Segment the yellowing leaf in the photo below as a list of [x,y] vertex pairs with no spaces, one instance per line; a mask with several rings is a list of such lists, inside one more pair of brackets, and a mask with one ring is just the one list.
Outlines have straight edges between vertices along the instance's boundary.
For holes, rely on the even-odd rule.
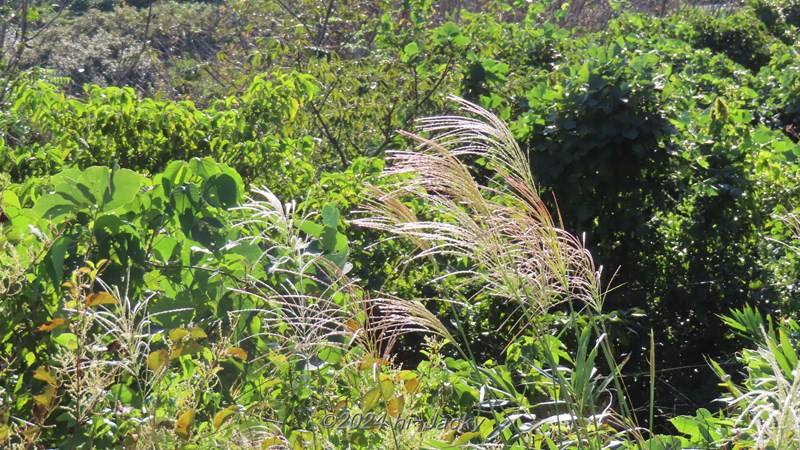
[[346,406],[348,402],[347,399],[342,399],[334,406],[331,412],[331,413],[336,414],[343,408]]
[[191,341],[187,341],[179,344],[175,346],[170,354],[170,360],[175,359],[183,355],[188,355],[198,353],[202,351],[205,347],[195,342]]
[[380,386],[383,399],[387,402],[394,392],[394,383],[390,380],[387,379],[380,382]]
[[345,329],[350,332],[355,332],[360,328],[358,324],[355,320],[351,319],[348,319],[345,324]]
[[359,370],[362,371],[368,369],[372,369],[376,365],[388,365],[389,361],[383,358],[375,358],[371,355],[367,353],[359,365]]
[[246,351],[243,349],[239,347],[234,347],[227,349],[225,352],[226,355],[234,357],[239,359],[243,361],[246,361],[248,356]]
[[281,448],[286,448],[284,443],[278,436],[272,436],[262,441],[261,448],[264,449],[269,449],[274,447]]
[[153,372],[157,372],[167,365],[169,361],[169,356],[167,350],[162,349],[153,352],[148,355],[147,364],[149,369],[153,371]]
[[453,440],[453,445],[458,446],[463,446],[467,444],[471,440],[475,438],[480,436],[482,433],[475,431],[473,432],[466,432],[460,436],[454,441]]
[[35,403],[40,406],[48,407],[50,406],[55,395],[56,390],[54,386],[50,385],[47,385],[43,394],[33,396]]
[[191,339],[201,339],[206,338],[208,337],[205,331],[200,328],[196,327],[193,327],[190,334]]
[[416,377],[415,373],[413,371],[409,370],[401,370],[397,376],[398,380],[406,380],[411,379]]
[[226,419],[237,412],[238,406],[232,405],[216,413],[214,417],[212,422],[214,429],[218,429],[223,423]]
[[48,369],[44,366],[39,366],[34,374],[34,378],[44,381],[50,385],[56,386],[57,382],[55,375]]
[[368,412],[374,408],[381,396],[381,387],[376,387],[365,394],[360,402],[360,406],[363,413]]
[[45,323],[38,327],[38,331],[51,331],[61,326],[62,326],[66,323],[66,319],[61,318],[57,318],[52,320]]
[[416,392],[419,386],[419,378],[415,377],[404,381],[404,386],[407,393],[412,394]]
[[170,330],[169,333],[169,337],[171,341],[176,342],[177,342],[184,337],[189,334],[189,331],[183,328],[175,328],[177,329]]
[[178,418],[175,428],[175,432],[183,437],[188,437],[189,433],[189,429],[194,419],[197,411],[193,409],[189,409],[181,414]]
[[396,418],[402,413],[404,406],[404,399],[401,395],[393,398],[388,402],[387,407],[388,412],[390,416]]
[[10,430],[8,426],[6,425],[0,425],[0,443],[2,443],[9,439],[10,435]]
[[110,294],[106,292],[99,292],[90,294],[86,297],[85,302],[86,306],[94,306],[112,304],[118,304],[118,301]]
[[40,430],[38,426],[29,426],[22,430],[21,434],[27,438],[29,440],[34,440],[38,435]]

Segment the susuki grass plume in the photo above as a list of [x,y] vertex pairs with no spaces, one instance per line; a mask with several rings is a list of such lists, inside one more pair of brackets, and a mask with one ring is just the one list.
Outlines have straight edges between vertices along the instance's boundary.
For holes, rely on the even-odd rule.
[[[414,242],[419,250],[407,260],[452,256],[471,260],[470,268],[457,274],[449,273],[441,277],[456,275],[482,286],[484,291],[494,297],[509,300],[518,305],[528,327],[539,337],[548,331],[541,327],[540,316],[565,303],[569,310],[589,314],[589,327],[575,332],[587,353],[590,334],[598,336],[590,358],[577,358],[573,372],[560,366],[556,358],[545,349],[546,368],[541,369],[553,376],[553,400],[566,408],[567,414],[553,416],[556,422],[568,422],[575,434],[579,448],[603,446],[595,438],[596,424],[588,425],[601,416],[591,414],[593,402],[600,396],[596,389],[606,390],[613,385],[622,413],[612,419],[617,423],[629,423],[631,419],[617,367],[598,317],[602,309],[603,293],[600,274],[582,241],[562,228],[544,204],[531,174],[530,163],[503,122],[491,113],[462,99],[452,97],[470,117],[450,116],[428,118],[421,121],[418,134],[400,132],[418,144],[414,149],[390,152],[390,163],[384,173],[388,183],[371,189],[355,224],[379,230]],[[602,353],[611,373],[605,382],[599,384],[577,374],[595,373],[595,353]],[[494,177],[480,183],[471,173],[465,159],[482,160]],[[410,199],[422,200],[429,215],[421,219],[403,202]]]
[[[402,133],[420,144],[416,149],[392,152],[389,158],[392,164],[385,172],[386,176],[401,175],[400,180],[381,189],[373,188],[362,212],[365,217],[352,221],[356,224],[388,232],[408,239],[417,244],[420,250],[413,258],[440,255],[468,256],[474,263],[470,276],[483,282],[492,294],[520,302],[531,312],[540,313],[567,299],[576,300],[598,312],[601,308],[602,295],[599,272],[581,241],[558,226],[542,201],[531,175],[528,158],[520,149],[507,127],[492,114],[464,100],[452,98],[460,103],[464,111],[476,115],[477,119],[454,116],[437,117],[421,120],[421,134],[434,133],[435,137],[429,139],[416,134]],[[468,156],[481,157],[498,176],[485,185],[477,182],[461,159]],[[405,195],[425,199],[437,220],[419,220],[399,199]]]

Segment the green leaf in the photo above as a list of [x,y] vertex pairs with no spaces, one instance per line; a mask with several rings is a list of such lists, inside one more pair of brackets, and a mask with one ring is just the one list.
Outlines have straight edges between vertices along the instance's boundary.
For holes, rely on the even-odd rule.
[[214,174],[207,179],[203,184],[202,195],[205,201],[211,206],[226,209],[235,206],[239,203],[239,197],[238,195],[239,189],[235,180],[229,174]]
[[781,346],[782,352],[785,356],[790,367],[792,368],[796,368],[798,364],[798,359],[794,347],[791,343],[787,334],[783,328],[779,328],[779,335]]
[[109,399],[120,401],[123,405],[137,407],[141,407],[141,399],[136,391],[135,391],[128,386],[120,383],[112,386],[109,390]]
[[77,186],[86,196],[89,201],[96,205],[102,205],[110,180],[110,168],[102,166],[93,166],[84,170],[82,174],[78,177]]
[[310,236],[315,238],[319,238],[322,234],[325,228],[320,225],[308,220],[299,220],[299,219],[295,221],[295,225],[303,232]]
[[196,184],[192,183],[187,183],[187,184],[176,186],[172,191],[172,198],[175,204],[176,210],[178,213],[182,213],[192,209],[199,205],[201,197],[200,190]]
[[404,53],[401,58],[404,63],[410,60],[415,56],[421,52],[418,46],[415,42],[410,42],[412,43],[407,44],[404,49]]
[[38,198],[34,204],[33,211],[41,218],[57,221],[75,210],[77,205],[73,202],[58,194],[52,193],[54,194],[47,194]]
[[78,348],[78,339],[76,335],[72,333],[65,332],[53,337],[54,342],[61,346],[66,348],[69,350],[74,350]]
[[64,268],[64,262],[68,246],[71,244],[71,240],[64,236],[62,236],[55,240],[51,246],[44,260],[45,264],[45,269],[54,286],[61,286]]
[[694,441],[700,439],[701,435],[699,429],[699,425],[696,418],[688,416],[680,416],[669,419],[669,421],[676,429],[680,433],[690,436],[691,440]]
[[117,169],[112,173],[110,188],[104,198],[104,202],[101,211],[110,211],[131,203],[139,193],[142,181],[142,176],[134,171],[127,169]]
[[202,159],[198,158],[193,158],[188,164],[188,169],[192,171],[195,174],[205,179],[209,179],[214,175],[218,175],[221,171],[218,163],[208,156]]

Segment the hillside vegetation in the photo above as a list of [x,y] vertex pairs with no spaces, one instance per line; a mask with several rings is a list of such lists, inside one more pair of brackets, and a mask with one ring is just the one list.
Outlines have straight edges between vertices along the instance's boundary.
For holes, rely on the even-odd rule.
[[724,5],[653,1],[611,2],[382,0],[93,1],[0,3],[0,446],[14,448],[312,448],[783,449],[800,447],[800,220],[794,209],[800,198],[800,1],[756,0]]

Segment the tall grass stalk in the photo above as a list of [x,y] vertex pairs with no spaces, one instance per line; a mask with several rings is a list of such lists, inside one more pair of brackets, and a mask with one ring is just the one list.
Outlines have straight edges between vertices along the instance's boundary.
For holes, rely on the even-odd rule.
[[244,238],[258,244],[263,249],[262,260],[273,277],[269,280],[251,279],[248,288],[236,290],[259,300],[254,308],[239,310],[238,313],[257,313],[262,321],[261,331],[249,335],[246,339],[267,338],[276,345],[276,350],[289,357],[287,362],[293,358],[310,359],[325,347],[334,347],[346,350],[356,346],[374,357],[387,359],[393,345],[401,334],[420,331],[437,334],[450,341],[455,341],[441,321],[418,301],[401,299],[390,295],[371,295],[362,289],[322,253],[312,250],[313,238],[300,232],[300,223],[311,218],[297,209],[294,203],[283,203],[267,188],[253,190],[256,195],[240,208],[245,218],[237,225],[242,227],[255,226],[260,230]]
[[[472,263],[471,269],[459,274],[469,281],[484,286],[484,291],[495,298],[511,300],[519,306],[531,333],[540,338],[549,333],[539,317],[563,304],[578,314],[588,315],[591,330],[598,337],[594,348],[604,354],[617,397],[621,421],[630,424],[632,419],[616,365],[599,318],[603,304],[600,274],[582,241],[565,230],[557,223],[540,197],[531,173],[529,160],[519,147],[509,129],[493,114],[462,99],[452,97],[470,117],[450,116],[428,118],[421,121],[418,134],[400,132],[418,144],[415,149],[390,152],[390,164],[383,175],[394,180],[381,188],[372,188],[361,212],[364,216],[353,223],[405,238],[416,244],[420,250],[408,260],[444,256],[467,257]],[[566,414],[576,436],[575,443],[579,448],[597,448],[586,406],[592,404],[591,389],[574,385],[576,374],[566,374],[558,364],[555,355],[545,346],[546,372],[551,373],[555,382],[553,397],[555,401],[566,405]],[[478,182],[471,174],[464,158],[482,158],[495,175],[485,183]],[[401,201],[405,198],[422,199],[432,212],[429,220],[417,218]],[[575,369],[586,375],[592,372],[592,367],[580,367]],[[576,328],[576,336],[586,342],[587,334]]]

